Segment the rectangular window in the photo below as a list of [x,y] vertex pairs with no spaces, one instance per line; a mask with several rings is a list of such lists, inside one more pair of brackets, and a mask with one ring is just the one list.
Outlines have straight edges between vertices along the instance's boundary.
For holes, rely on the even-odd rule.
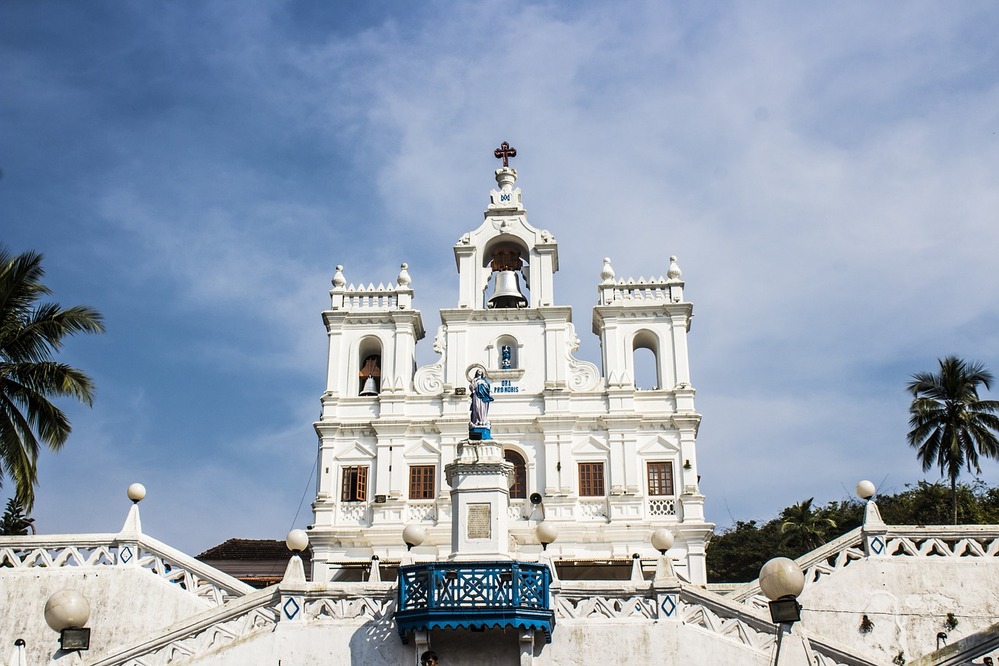
[[351,466],[343,468],[341,501],[366,501],[367,497],[368,466]]
[[647,462],[648,486],[648,494],[651,496],[674,496],[673,471],[673,466],[672,462]]
[[605,494],[604,485],[604,467],[603,463],[579,463],[579,496],[602,496]]
[[433,465],[426,465],[422,466],[410,466],[409,499],[435,499],[435,473],[436,467]]

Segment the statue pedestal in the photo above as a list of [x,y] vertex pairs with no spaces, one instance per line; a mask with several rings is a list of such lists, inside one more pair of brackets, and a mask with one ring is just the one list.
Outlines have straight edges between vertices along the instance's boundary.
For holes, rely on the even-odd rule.
[[508,548],[508,520],[509,488],[514,478],[514,464],[504,461],[502,445],[492,440],[466,440],[458,444],[456,460],[444,467],[445,476],[451,488],[452,518],[452,547],[451,560],[471,560],[510,559]]
[[469,441],[475,443],[482,441],[491,441],[491,430],[489,427],[481,426],[469,426]]

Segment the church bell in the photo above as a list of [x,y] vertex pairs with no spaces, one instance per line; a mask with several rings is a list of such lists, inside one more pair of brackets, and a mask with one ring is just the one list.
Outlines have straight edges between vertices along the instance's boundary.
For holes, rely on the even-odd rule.
[[495,271],[494,295],[488,299],[488,306],[495,309],[504,308],[522,308],[527,307],[527,300],[521,292],[519,282],[519,276],[516,272],[508,270]]
[[362,396],[374,396],[378,395],[377,380],[372,376],[368,376],[365,380],[361,391],[358,395]]
[[379,394],[378,379],[380,376],[380,355],[370,355],[364,360],[364,365],[359,374],[363,380],[359,396],[375,396]]

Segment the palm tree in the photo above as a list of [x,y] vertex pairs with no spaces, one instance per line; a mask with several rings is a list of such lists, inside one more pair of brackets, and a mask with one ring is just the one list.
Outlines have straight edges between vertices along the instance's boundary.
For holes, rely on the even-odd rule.
[[999,415],[999,401],[979,400],[978,389],[980,385],[989,389],[995,377],[979,363],[968,363],[953,356],[938,360],[940,368],[939,373],[915,373],[906,388],[914,397],[910,407],[910,429],[907,439],[909,444],[917,449],[917,456],[925,472],[935,465],[951,480],[952,520],[957,525],[957,480],[962,467],[981,473],[979,462],[980,457],[999,458]]
[[781,545],[788,545],[793,542],[799,543],[807,552],[816,548],[826,541],[827,531],[836,527],[836,523],[833,519],[816,514],[812,507],[813,497],[787,508],[782,516],[784,519],[781,524],[781,533],[786,534]]
[[6,509],[0,520],[0,535],[28,535],[29,529],[33,535],[35,533],[34,520],[26,515],[20,502],[15,498],[10,498],[7,503]]
[[41,255],[32,251],[13,256],[0,245],[0,486],[6,476],[15,482],[17,499],[25,511],[30,511],[34,501],[34,488],[37,483],[37,460],[40,442],[53,450],[60,450],[72,430],[65,414],[50,401],[51,397],[73,397],[88,405],[92,404],[93,382],[86,374],[70,366],[52,360],[66,335],[103,332],[102,315],[91,307],[79,306],[64,309],[56,303],[40,303],[38,299],[52,292],[41,281],[44,275]]

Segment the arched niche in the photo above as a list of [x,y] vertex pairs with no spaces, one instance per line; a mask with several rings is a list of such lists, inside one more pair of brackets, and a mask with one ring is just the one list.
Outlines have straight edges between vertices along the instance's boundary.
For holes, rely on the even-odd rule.
[[501,370],[516,369],[520,368],[520,360],[519,343],[517,339],[510,335],[503,335],[498,338],[495,343],[496,365],[495,367]]
[[650,390],[662,388],[662,382],[660,358],[660,348],[658,336],[648,330],[640,330],[634,336],[632,346],[632,360],[634,384],[637,390]]

